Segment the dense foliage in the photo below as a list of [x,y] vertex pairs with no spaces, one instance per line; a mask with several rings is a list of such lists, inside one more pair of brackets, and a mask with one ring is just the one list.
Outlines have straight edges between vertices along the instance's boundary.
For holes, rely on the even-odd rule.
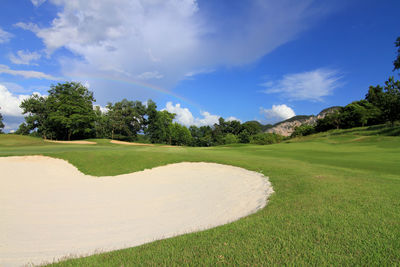
[[294,131],[291,135],[291,137],[307,136],[308,135],[315,133],[315,127],[311,125],[303,124],[303,125],[296,127]]
[[21,107],[26,115],[25,122],[20,125],[17,134],[41,136],[46,139],[69,140],[95,137],[100,138],[108,138],[120,140],[146,142],[175,145],[198,146],[209,146],[240,143],[269,144],[281,141],[282,137],[270,134],[261,134],[262,126],[259,122],[253,121],[242,123],[238,121],[226,121],[222,118],[212,126],[192,126],[188,128],[174,121],[175,115],[165,110],[158,110],[155,102],[148,100],[145,106],[141,101],[131,101],[124,99],[115,103],[108,103],[105,110],[93,105],[94,100],[93,93],[79,83],[69,82],[52,86],[47,97],[34,95],[22,102]]
[[2,133],[2,131],[4,128],[3,117],[1,113],[0,114],[0,133]]
[[24,114],[27,114],[25,121],[18,130],[19,133],[25,133],[34,130],[44,138],[69,140],[83,138],[92,136],[94,131],[95,112],[93,109],[93,102],[94,100],[93,93],[79,83],[71,82],[51,86],[48,97],[34,95],[20,103]]
[[398,37],[395,42],[395,46],[397,49],[397,56],[394,62],[393,61],[394,69],[393,68],[394,72],[396,70],[400,70],[400,37]]
[[250,143],[254,144],[263,145],[278,143],[284,140],[284,137],[280,135],[273,133],[259,133],[251,137]]

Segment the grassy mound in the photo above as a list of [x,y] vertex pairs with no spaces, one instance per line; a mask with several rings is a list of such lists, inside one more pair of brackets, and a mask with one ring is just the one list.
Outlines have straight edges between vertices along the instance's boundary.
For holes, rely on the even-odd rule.
[[[27,140],[0,147],[0,156],[32,154],[39,154],[66,159],[85,173],[98,176],[121,174],[176,162],[189,161],[203,161],[234,165],[263,173],[269,177],[275,192],[266,208],[255,214],[233,223],[205,231],[154,242],[137,247],[76,259],[72,259],[55,264],[61,266],[125,266],[148,265],[213,265],[217,264],[248,265],[394,265],[400,262],[400,212],[400,137],[382,136],[381,129],[358,128],[314,135],[284,143],[266,146],[246,145],[225,146],[208,148],[173,148],[112,145],[100,142],[93,146],[52,144],[43,145],[40,141],[22,144]],[[7,143],[4,139],[10,137],[2,135],[0,139],[0,144]]]

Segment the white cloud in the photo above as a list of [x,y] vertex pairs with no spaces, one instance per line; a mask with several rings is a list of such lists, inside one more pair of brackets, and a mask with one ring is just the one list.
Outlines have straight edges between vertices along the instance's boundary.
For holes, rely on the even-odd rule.
[[22,110],[19,106],[23,100],[29,97],[31,95],[15,95],[10,92],[4,85],[0,84],[0,113],[7,116],[22,116]]
[[19,22],[13,25],[22,29],[31,31],[35,33],[39,32],[40,30],[40,29],[36,24],[29,22],[31,23],[27,23]]
[[233,116],[229,116],[231,117],[226,118],[226,121],[237,121],[241,122],[241,120]]
[[37,7],[41,5],[45,2],[47,1],[45,0],[31,0],[32,4]]
[[0,64],[0,74],[4,73],[16,76],[21,76],[25,78],[48,79],[46,80],[62,80],[62,78],[58,78],[48,74],[46,74],[42,72],[28,70],[13,70],[8,67],[8,66]]
[[273,123],[288,119],[296,115],[294,111],[291,108],[284,104],[280,105],[273,105],[271,109],[260,108],[260,112],[268,123]]
[[176,114],[175,121],[186,126],[194,125],[195,120],[193,115],[188,108],[182,108],[180,104],[179,103],[174,106],[172,103],[173,102],[167,102],[165,109],[166,110],[171,113],[175,113]]
[[0,29],[0,44],[3,43],[5,43],[9,41],[13,36],[14,35],[10,33],[5,31],[1,28]]
[[341,77],[338,71],[334,70],[320,68],[312,71],[284,75],[282,79],[277,81],[268,81],[262,85],[268,88],[264,92],[268,94],[273,93],[277,93],[286,99],[291,100],[299,100],[322,101],[324,97],[332,94],[333,90],[341,85],[340,81]]
[[[174,105],[173,104],[172,102],[168,102],[165,109],[163,110],[166,110],[171,113],[175,113],[176,115],[175,121],[179,123],[188,127],[189,126],[194,125],[199,127],[202,126],[211,126],[217,123],[218,123],[218,121],[221,116],[217,115],[210,114],[209,112],[204,111],[200,113],[202,117],[196,119],[188,108],[182,108],[180,104],[178,103]],[[226,120],[240,120],[234,117],[230,117]]]
[[[19,50],[16,55],[12,53],[9,54],[9,59],[15,64],[30,65],[31,63],[31,61],[33,61],[37,60],[41,58],[41,56],[39,53],[35,52],[31,52],[27,51]],[[36,65],[38,64],[34,64],[32,65]]]
[[140,74],[135,77],[138,79],[145,80],[156,79],[160,79],[164,77],[164,76],[157,71],[153,71],[155,72],[145,72]]
[[[155,69],[159,72],[152,76],[154,85],[170,89],[181,80],[193,75],[224,66],[236,66],[251,63],[283,44],[295,38],[297,34],[306,29],[308,25],[317,15],[315,4],[310,0],[289,1],[259,0],[246,1],[236,7],[237,16],[226,17],[225,10],[232,7],[229,2],[215,5],[214,0],[199,6],[196,0],[120,0],[116,5],[114,1],[104,0],[48,0],[59,7],[60,11],[49,27],[40,27],[32,23],[16,23],[18,27],[32,31],[44,42],[48,55],[60,48],[66,48],[78,57],[61,60],[63,74],[70,77],[110,77],[114,80],[128,79]],[[97,90],[110,90],[109,83],[90,81]],[[132,88],[126,85],[132,95],[137,95],[137,90],[149,93],[142,88]]]

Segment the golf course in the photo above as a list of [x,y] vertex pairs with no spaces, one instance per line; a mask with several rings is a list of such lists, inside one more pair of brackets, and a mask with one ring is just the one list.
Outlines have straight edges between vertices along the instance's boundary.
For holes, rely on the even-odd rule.
[[344,130],[333,130],[308,136],[291,139],[278,144],[266,145],[236,144],[211,147],[191,147],[139,146],[110,143],[110,139],[87,139],[97,144],[63,144],[46,142],[40,138],[8,134],[0,136],[0,157],[40,155],[67,161],[84,174],[98,177],[121,175],[175,163],[188,162],[205,162],[236,166],[265,175],[271,183],[275,192],[269,197],[268,204],[256,213],[227,224],[206,230],[177,236],[124,249],[77,258],[73,254],[50,266],[138,266],[227,265],[245,266],[276,265],[366,265],[394,266],[400,262],[400,145],[399,126],[391,127],[378,125]]

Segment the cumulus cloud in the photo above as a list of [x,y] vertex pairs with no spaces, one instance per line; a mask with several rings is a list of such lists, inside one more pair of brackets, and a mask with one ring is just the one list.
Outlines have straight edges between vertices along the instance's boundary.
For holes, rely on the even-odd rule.
[[226,118],[226,121],[237,121],[241,122],[241,120],[233,116],[229,116],[231,117]]
[[0,29],[0,44],[8,42],[13,36],[14,35],[10,33],[5,31],[1,28]]
[[10,92],[7,88],[7,87],[2,84],[0,84],[0,113],[1,113],[6,116],[22,116],[22,110],[19,106],[23,100],[29,97],[31,95],[15,95]]
[[[171,113],[175,113],[176,115],[175,121],[179,123],[188,127],[192,125],[199,126],[197,127],[204,126],[211,126],[217,123],[220,117],[221,116],[211,114],[208,112],[204,111],[200,113],[202,117],[196,119],[188,108],[182,108],[180,104],[178,103],[174,105],[173,104],[172,102],[168,102],[164,110],[166,110]],[[234,117],[230,117],[226,120],[240,120]]]
[[25,78],[48,79],[46,80],[60,80],[63,78],[58,78],[48,74],[46,74],[42,72],[27,70],[14,70],[9,68],[8,66],[0,64],[0,74],[4,73],[7,74],[17,76],[21,76]]
[[291,108],[284,104],[280,105],[273,105],[271,109],[260,108],[260,112],[264,117],[266,122],[270,123],[274,123],[294,117],[296,115],[294,111]]
[[[9,60],[15,64],[30,65],[32,61],[38,60],[42,57],[41,56],[40,54],[36,52],[31,52],[22,50],[18,50],[16,55],[12,53],[9,54]],[[38,64],[34,64],[32,65],[36,65]]]
[[264,92],[268,94],[277,93],[286,99],[291,101],[296,100],[323,101],[324,97],[332,94],[333,90],[341,85],[341,76],[337,70],[323,69],[322,68],[311,71],[284,75],[281,80],[273,81],[268,81],[262,85],[268,88]]
[[[40,27],[32,23],[16,23],[18,27],[33,31],[43,42],[49,55],[59,48],[66,48],[79,57],[71,59],[63,59],[61,62],[63,74],[71,77],[78,76],[110,76],[114,79],[128,78],[143,74],[145,79],[151,77],[155,85],[170,89],[181,80],[206,70],[214,69],[223,66],[236,66],[253,62],[282,44],[295,38],[297,34],[307,28],[309,23],[316,18],[316,5],[310,0],[293,1],[289,0],[256,0],[246,1],[238,5],[235,16],[227,18],[224,9],[233,8],[230,2],[211,1],[198,6],[197,0],[120,0],[116,5],[114,1],[102,0],[48,0],[59,7],[60,11],[48,27]],[[107,90],[111,87],[105,83],[98,83],[95,90]],[[132,96],[136,93],[131,87]],[[148,72],[156,69],[157,73]],[[42,1],[35,0],[34,4]]]

